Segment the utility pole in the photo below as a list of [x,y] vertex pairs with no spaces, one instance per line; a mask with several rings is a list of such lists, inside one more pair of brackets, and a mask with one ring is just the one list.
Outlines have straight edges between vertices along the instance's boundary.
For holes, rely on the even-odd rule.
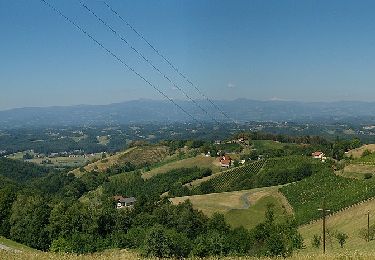
[[368,209],[367,218],[367,241],[370,242],[370,212]]
[[323,222],[322,225],[323,241],[323,254],[325,254],[326,248],[326,212],[330,212],[330,210],[326,209],[325,203],[325,199],[323,202],[322,208],[321,208],[317,210],[322,211],[322,218]]

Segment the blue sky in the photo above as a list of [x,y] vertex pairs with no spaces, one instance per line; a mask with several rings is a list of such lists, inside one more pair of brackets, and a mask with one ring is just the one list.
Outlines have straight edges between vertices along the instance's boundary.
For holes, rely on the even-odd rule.
[[[272,99],[314,101],[355,100],[375,101],[375,20],[373,16],[375,1],[277,0],[200,0],[122,1],[108,0],[109,4],[122,15],[210,97],[214,99],[227,99],[244,98],[266,100]],[[38,0],[0,0],[0,109],[29,106],[71,105],[76,104],[105,104],[141,98],[164,99],[160,95],[131,72],[127,70],[75,28],[44,5]],[[183,95],[166,81],[128,47],[103,26],[79,4],[79,0],[48,0],[157,86],[173,99],[184,99]],[[85,1],[87,5],[112,26],[193,98],[202,98],[143,42],[108,10],[101,1]]]

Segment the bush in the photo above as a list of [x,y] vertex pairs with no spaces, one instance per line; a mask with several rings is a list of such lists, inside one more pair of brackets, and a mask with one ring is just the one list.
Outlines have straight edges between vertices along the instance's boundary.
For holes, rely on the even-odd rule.
[[361,157],[365,157],[372,154],[373,153],[369,150],[368,149],[364,150],[361,156]]
[[342,249],[344,245],[349,236],[346,233],[338,232],[335,237],[336,237],[336,240],[337,238],[339,245],[340,243],[340,245]]
[[316,234],[315,233],[312,239],[311,243],[314,248],[319,248],[321,244],[321,236],[320,236]]
[[364,179],[369,179],[373,177],[373,174],[371,173],[365,173],[364,175]]

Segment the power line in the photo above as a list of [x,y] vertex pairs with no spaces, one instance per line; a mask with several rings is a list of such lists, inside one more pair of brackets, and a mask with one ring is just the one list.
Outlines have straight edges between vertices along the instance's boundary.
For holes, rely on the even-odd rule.
[[192,102],[199,108],[216,123],[219,124],[219,123],[216,119],[209,115],[208,111],[201,106],[193,99],[179,86],[158,68],[147,58],[138,50],[132,45],[129,42],[126,38],[120,34],[111,26],[95,13],[92,9],[87,6],[84,2],[80,1],[80,4],[100,22],[105,26],[122,41],[125,43],[136,53],[146,62],[165,79],[182,93]]
[[133,31],[142,39],[146,42],[149,47],[153,49],[153,51],[157,53],[170,67],[182,77],[205,99],[210,103],[225,117],[231,121],[232,121],[237,125],[238,125],[236,121],[232,118],[230,117],[219,107],[209,98],[198,88],[196,84],[195,84],[183,73],[164,55],[140,33],[115,10],[106,2],[102,2],[107,6],[108,9],[122,21]]
[[174,101],[174,100],[169,97],[162,91],[134,69],[134,68],[130,66],[123,60],[97,40],[90,34],[80,26],[71,19],[65,15],[59,10],[51,4],[45,0],[39,0],[42,2],[52,10],[55,12],[75,27],[93,41],[109,54],[111,56],[114,58],[124,66],[135,74],[150,86],[153,88],[182,111],[197,123],[201,124],[198,120],[183,108]]

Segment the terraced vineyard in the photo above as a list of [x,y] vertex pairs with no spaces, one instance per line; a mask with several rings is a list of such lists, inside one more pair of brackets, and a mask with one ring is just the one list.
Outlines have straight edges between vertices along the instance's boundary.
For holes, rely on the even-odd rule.
[[213,189],[217,192],[229,191],[236,190],[236,187],[239,182],[243,182],[244,180],[248,179],[259,172],[266,162],[265,160],[260,160],[253,163],[240,167],[234,169],[230,171],[227,171],[219,175],[218,176],[207,181],[204,185],[211,185]]
[[295,217],[299,224],[307,223],[312,220],[320,218],[320,213],[316,210],[321,207],[324,199],[327,207],[334,213],[346,207],[375,196],[375,179],[363,180],[350,179],[335,175],[330,169],[326,170],[314,175],[299,182],[288,185],[279,190],[285,195],[295,212]]
[[232,169],[221,174],[204,182],[199,186],[192,190],[192,194],[202,194],[222,192],[243,190],[261,187],[274,186],[291,182],[297,181],[312,175],[327,166],[319,161],[306,156],[288,156],[290,157],[275,158],[264,160],[259,160],[244,166]]

